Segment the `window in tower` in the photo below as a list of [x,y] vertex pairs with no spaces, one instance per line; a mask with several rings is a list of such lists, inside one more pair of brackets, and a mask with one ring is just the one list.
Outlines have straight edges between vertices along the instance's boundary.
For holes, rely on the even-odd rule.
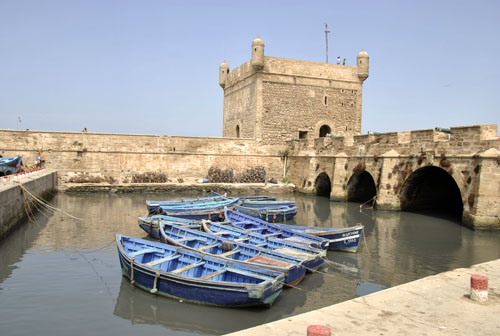
[[325,137],[328,135],[326,134],[331,134],[331,129],[328,125],[325,125],[321,126],[321,127],[319,131],[319,137]]

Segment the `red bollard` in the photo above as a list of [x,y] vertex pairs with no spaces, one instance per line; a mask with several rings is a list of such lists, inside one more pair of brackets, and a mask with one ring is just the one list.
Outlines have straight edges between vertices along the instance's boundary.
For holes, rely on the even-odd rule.
[[470,279],[471,287],[470,298],[475,301],[482,302],[486,302],[488,299],[488,278],[484,276],[478,275],[472,275]]
[[328,327],[320,325],[309,325],[307,329],[307,336],[331,336],[331,329]]

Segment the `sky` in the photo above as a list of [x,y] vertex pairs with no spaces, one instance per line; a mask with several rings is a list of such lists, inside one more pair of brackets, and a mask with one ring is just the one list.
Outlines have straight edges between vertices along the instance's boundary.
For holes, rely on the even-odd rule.
[[84,128],[91,132],[221,137],[222,133],[223,91],[218,84],[219,64],[226,60],[231,70],[250,60],[252,40],[259,35],[265,44],[265,55],[318,62],[325,62],[325,22],[329,30],[329,60],[334,63],[337,56],[347,59],[346,65],[355,65],[358,52],[365,48],[370,57],[370,74],[363,87],[362,132],[389,132],[500,123],[500,19],[500,0],[463,1],[459,0],[336,1],[256,0],[252,1],[82,0],[0,0],[0,129],[80,132]]

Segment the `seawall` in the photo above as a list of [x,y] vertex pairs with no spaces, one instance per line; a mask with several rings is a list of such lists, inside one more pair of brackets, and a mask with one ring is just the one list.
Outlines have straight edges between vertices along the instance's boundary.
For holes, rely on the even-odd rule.
[[7,234],[23,221],[27,216],[27,211],[30,211],[32,206],[28,200],[32,198],[28,192],[34,196],[46,200],[51,197],[57,188],[57,173],[53,170],[43,170],[27,174],[21,174],[11,175],[7,177],[2,177],[0,181],[0,239],[4,238]]

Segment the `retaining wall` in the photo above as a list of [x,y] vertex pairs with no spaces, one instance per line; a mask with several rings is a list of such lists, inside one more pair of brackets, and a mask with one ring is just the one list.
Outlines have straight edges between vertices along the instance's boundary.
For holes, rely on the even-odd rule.
[[0,182],[0,239],[4,238],[7,234],[23,221],[27,217],[26,212],[28,209],[25,200],[25,195],[22,188],[27,190],[36,197],[46,200],[50,198],[57,189],[57,172],[48,170],[43,170],[32,174],[12,175],[7,178],[3,178]]

